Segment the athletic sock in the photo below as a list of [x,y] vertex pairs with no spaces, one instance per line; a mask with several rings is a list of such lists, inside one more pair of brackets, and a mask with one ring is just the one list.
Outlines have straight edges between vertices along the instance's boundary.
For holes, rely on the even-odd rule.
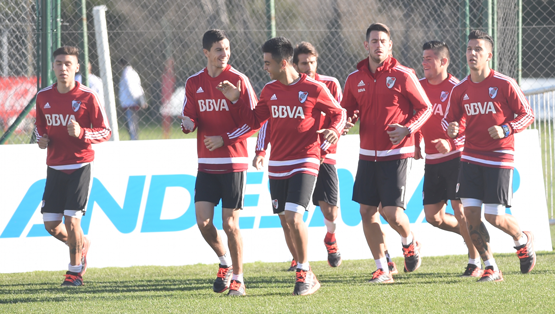
[[324,222],[327,228],[328,233],[333,234],[335,233],[336,227],[336,223],[334,221],[330,221],[325,218],[324,217]]
[[298,261],[297,265],[297,269],[300,269],[305,271],[309,271],[310,269],[310,267],[309,262],[303,263],[299,263]]
[[242,283],[244,283],[243,274],[237,274],[239,275],[233,274],[232,276],[232,280],[234,280],[238,281]]
[[525,245],[527,243],[528,239],[526,235],[527,234],[522,233],[522,237],[518,240],[513,242],[516,244],[514,245],[518,247],[519,246]]
[[486,261],[484,261],[484,263],[486,267],[491,266],[493,267],[494,271],[499,271],[499,269],[496,263],[494,258],[492,258]]
[[70,272],[79,273],[82,271],[82,266],[81,264],[77,265],[72,265],[70,264],[72,263],[68,264],[68,269]]
[[222,256],[218,257],[222,266],[226,266],[227,267],[232,266],[232,261],[230,257],[229,257],[227,253]]
[[469,258],[468,264],[476,265],[477,267],[481,268],[481,265],[480,258],[476,259]]
[[327,232],[325,237],[324,241],[328,243],[332,243],[336,241],[335,234],[336,233],[333,233]]
[[389,274],[389,268],[387,263],[387,259],[384,257],[385,258],[376,259],[375,262],[378,269],[382,269],[385,274]]
[[402,241],[402,244],[405,246],[410,245],[413,241],[413,236],[411,232],[405,239],[405,237],[401,237]]
[[388,252],[388,250],[386,250],[385,253],[386,259],[388,263],[389,263],[393,262]]

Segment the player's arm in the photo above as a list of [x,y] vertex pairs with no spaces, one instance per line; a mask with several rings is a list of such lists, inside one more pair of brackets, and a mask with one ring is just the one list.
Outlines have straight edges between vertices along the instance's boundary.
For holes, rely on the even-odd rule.
[[447,136],[452,139],[460,138],[464,138],[463,132],[461,132],[460,127],[460,123],[463,119],[462,103],[457,89],[454,86],[450,93],[448,102],[444,116],[441,122],[443,130],[446,131]]
[[318,134],[319,133],[323,134],[323,139],[331,144],[335,144],[343,131],[347,120],[347,111],[340,106],[340,105],[332,95],[328,89],[324,87],[319,87],[319,93],[316,100],[315,108],[326,113],[326,116],[329,116],[330,121],[330,125],[324,129],[318,130]]
[[254,130],[258,130],[262,125],[270,116],[270,112],[264,94],[264,89],[262,90],[260,99],[254,109],[245,104],[244,100],[240,97],[241,85],[240,79],[235,86],[229,81],[222,81],[216,88],[221,91],[227,99],[231,101],[233,110],[237,110],[238,114],[246,125],[247,125]]
[[50,141],[47,134],[46,125],[46,120],[43,112],[42,111],[41,102],[40,104],[37,96],[36,105],[36,112],[35,131],[36,141],[39,147],[39,148],[43,149],[47,148],[49,141]]
[[260,129],[258,134],[257,137],[257,141],[255,149],[255,155],[265,157],[267,148],[270,142],[270,120],[267,120]]
[[197,112],[194,88],[192,81],[187,80],[185,88],[186,92],[185,93],[185,97],[182,108],[182,112],[181,119],[182,119],[181,128],[183,133],[187,134],[194,131],[198,127],[197,120]]
[[106,141],[111,137],[111,131],[104,108],[100,104],[97,95],[93,93],[90,99],[90,103],[87,107],[88,112],[91,123],[91,127],[87,128],[80,126],[78,122],[72,119],[68,124],[68,132],[70,136],[76,137],[84,141],[84,142],[94,144]]
[[346,110],[347,119],[345,127],[342,133],[343,135],[347,134],[350,128],[352,128],[358,119],[359,110],[359,106],[357,101],[353,93],[353,89],[349,76],[345,83],[345,88],[344,93],[340,94],[342,98],[340,103],[342,108]]
[[406,79],[406,83],[405,96],[413,106],[414,114],[408,122],[404,126],[407,130],[408,134],[412,134],[418,131],[431,116],[432,112],[432,106],[425,92],[420,83],[416,77],[413,73],[408,73]]
[[488,129],[490,136],[494,139],[498,139],[505,138],[515,133],[518,133],[524,130],[534,121],[535,117],[533,111],[523,93],[514,80],[511,79],[508,86],[507,99],[508,104],[516,116],[513,120],[498,126],[493,126]]
[[414,159],[417,160],[422,159],[422,155],[421,148],[420,144],[421,144],[423,138],[422,133],[419,129],[414,135],[415,141],[415,150]]

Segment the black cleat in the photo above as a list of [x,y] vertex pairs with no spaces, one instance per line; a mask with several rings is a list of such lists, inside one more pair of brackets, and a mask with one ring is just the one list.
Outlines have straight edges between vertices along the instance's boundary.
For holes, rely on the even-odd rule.
[[65,275],[64,274],[65,278],[61,286],[83,286],[83,280],[80,274],[78,273],[67,271]]
[[217,293],[221,293],[228,289],[230,285],[230,283],[232,276],[233,267],[231,266],[227,267],[220,264],[216,280],[214,282],[213,287],[213,291]]
[[501,270],[495,271],[494,270],[493,266],[488,266],[483,273],[482,276],[477,282],[499,282],[504,280],[502,274]]
[[528,231],[522,231],[527,237],[527,243],[521,246],[515,247],[517,255],[520,260],[520,265],[521,273],[525,274],[531,272],[534,267],[536,263],[536,254],[534,248],[533,242],[534,238],[532,233]]
[[472,264],[468,264],[464,272],[461,276],[462,277],[481,277],[483,273],[483,270],[479,267],[476,265]]
[[290,268],[286,271],[296,271],[297,266],[297,262],[293,259],[291,262]]
[[314,293],[320,288],[320,284],[316,277],[311,270],[307,271],[298,269],[296,271],[296,282],[294,290],[293,295],[309,295]]
[[338,251],[337,242],[335,241],[333,242],[324,242],[327,250],[328,252],[328,264],[332,267],[337,267],[341,265],[342,260],[340,252]]
[[403,245],[402,250],[403,248],[403,254],[405,259],[404,264],[404,272],[412,272],[416,270],[420,267],[421,263],[420,248],[420,244],[415,238],[413,233],[413,241],[407,246]]

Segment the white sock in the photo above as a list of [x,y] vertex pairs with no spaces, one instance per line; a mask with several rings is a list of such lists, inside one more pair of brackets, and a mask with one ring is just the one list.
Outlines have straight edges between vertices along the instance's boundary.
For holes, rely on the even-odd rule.
[[389,273],[389,269],[387,261],[388,260],[384,257],[385,258],[377,259],[375,261],[376,265],[378,269],[382,269],[385,274],[387,274]]
[[80,273],[82,269],[82,265],[81,264],[77,265],[72,265],[70,264],[72,263],[68,264],[68,270],[71,271],[69,272]]
[[305,262],[307,263],[297,263],[297,269],[300,269],[305,271],[309,271],[310,269],[310,267],[309,262]]
[[411,244],[413,241],[413,235],[411,232],[408,237],[404,238],[406,237],[401,237],[402,241],[402,244],[406,246]]
[[484,263],[486,267],[491,266],[493,267],[494,271],[499,271],[499,270],[494,258],[492,258],[486,261],[484,261]]
[[227,253],[222,256],[218,257],[220,261],[220,264],[224,266],[232,266],[232,261],[230,257],[229,257]]
[[476,259],[469,258],[468,263],[468,264],[472,264],[478,266],[480,269],[481,267],[480,258]]
[[522,233],[522,237],[518,240],[513,242],[516,244],[514,245],[518,247],[519,246],[525,245],[527,243],[528,239],[526,235],[527,234]]
[[232,276],[232,280],[234,280],[238,281],[242,283],[244,283],[243,274],[237,274],[239,275],[233,274]]
[[332,234],[335,233],[336,227],[336,223],[334,221],[330,221],[324,218],[324,222],[327,228],[327,231]]

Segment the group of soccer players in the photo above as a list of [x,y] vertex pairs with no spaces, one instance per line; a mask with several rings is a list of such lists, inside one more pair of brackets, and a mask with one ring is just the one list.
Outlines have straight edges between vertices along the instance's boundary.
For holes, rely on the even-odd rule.
[[[376,22],[367,29],[364,45],[368,55],[347,78],[343,93],[337,78],[317,74],[318,53],[310,43],[303,42],[295,47],[284,37],[271,38],[262,47],[264,67],[272,80],[264,86],[258,99],[247,77],[229,65],[230,41],[222,30],[208,30],[203,37],[203,52],[207,59],[207,67],[187,79],[181,129],[186,133],[197,130],[198,170],[194,198],[197,222],[202,235],[219,258],[219,267],[213,290],[219,294],[229,289],[228,295],[246,295],[242,266],[243,247],[239,224],[245,189],[246,172],[249,163],[246,139],[259,130],[253,166],[260,170],[264,165],[267,146],[271,144],[268,171],[273,211],[280,219],[287,245],[293,258],[291,269],[297,271],[293,295],[310,295],[321,287],[310,266],[308,255],[308,230],[302,218],[311,202],[321,208],[327,230],[324,240],[330,266],[339,267],[341,258],[335,236],[338,211],[338,183],[335,154],[340,136],[347,133],[357,120],[360,124],[359,162],[352,199],[359,204],[364,234],[377,266],[369,283],[393,283],[397,268],[389,256],[380,222],[380,214],[401,237],[405,272],[413,272],[421,266],[420,244],[406,216],[406,183],[412,160],[422,158],[420,143],[424,139],[426,158],[423,202],[427,221],[438,228],[460,234],[468,247],[469,262],[462,276],[479,277],[479,281],[502,281],[503,277],[493,258],[488,232],[481,218],[482,203],[486,220],[513,238],[523,273],[531,272],[536,262],[532,232],[521,230],[514,217],[505,213],[505,208],[511,206],[514,145],[513,134],[524,130],[534,119],[533,112],[515,81],[489,68],[493,44],[491,37],[480,31],[470,32],[466,55],[471,74],[460,82],[447,72],[450,60],[448,45],[433,40],[424,44],[422,64],[426,76],[419,81],[413,70],[402,65],[392,56],[392,42],[389,27]],[[47,231],[70,247],[71,261],[63,285],[82,285],[89,242],[77,225],[84,211],[90,185],[91,144],[108,139],[111,132],[93,92],[70,80],[76,65],[64,64],[77,61],[75,54],[64,46],[54,52],[57,83],[37,95],[37,135],[39,148],[48,148],[48,172],[42,210]],[[213,223],[214,208],[221,200],[223,227],[228,239],[227,250]],[[448,200],[454,208],[455,216],[445,213]],[[69,145],[64,154],[56,145]],[[45,117],[49,112],[59,114],[59,118]],[[64,214],[66,218],[65,227],[60,221]],[[482,270],[480,258],[486,267]]]

